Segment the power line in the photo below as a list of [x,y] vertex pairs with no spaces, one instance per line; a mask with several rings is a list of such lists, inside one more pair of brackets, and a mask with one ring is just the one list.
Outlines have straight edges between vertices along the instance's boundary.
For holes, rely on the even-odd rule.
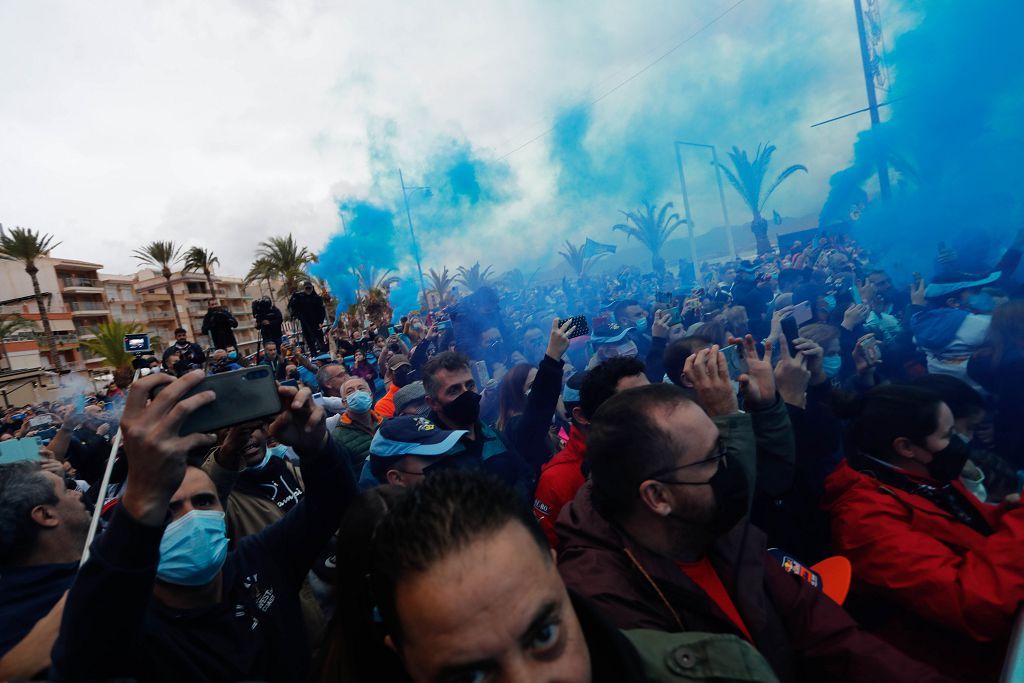
[[[736,2],[711,20],[640,69],[594,99],[587,103],[589,107],[597,104],[665,59],[696,37],[710,28],[746,1],[747,0],[737,0]],[[556,126],[553,125],[500,157],[496,160],[500,161],[507,158],[554,131]]]

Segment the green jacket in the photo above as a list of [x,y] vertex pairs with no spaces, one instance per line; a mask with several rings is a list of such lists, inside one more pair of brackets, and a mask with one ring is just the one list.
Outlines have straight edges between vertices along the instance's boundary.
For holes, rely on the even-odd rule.
[[360,426],[342,421],[332,430],[331,435],[335,442],[341,446],[347,457],[351,468],[357,479],[361,471],[364,462],[369,455],[373,434],[366,431]]
[[647,683],[673,683],[681,681],[712,681],[716,683],[778,683],[778,679],[767,662],[748,642],[734,635],[696,632],[684,632],[670,633],[646,629],[622,630],[636,650],[642,662]]

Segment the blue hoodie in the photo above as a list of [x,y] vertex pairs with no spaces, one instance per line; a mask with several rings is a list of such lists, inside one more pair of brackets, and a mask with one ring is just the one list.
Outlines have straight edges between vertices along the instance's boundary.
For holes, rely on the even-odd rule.
[[935,352],[939,352],[946,348],[953,340],[968,314],[965,310],[953,308],[936,308],[917,312],[912,316],[911,327],[917,344],[926,349]]

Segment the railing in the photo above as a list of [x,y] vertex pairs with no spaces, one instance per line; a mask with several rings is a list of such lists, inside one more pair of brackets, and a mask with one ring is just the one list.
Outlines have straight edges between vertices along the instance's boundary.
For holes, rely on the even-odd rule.
[[71,276],[66,276],[62,278],[64,287],[89,287],[98,288],[101,286],[98,280],[87,278]]
[[71,311],[105,311],[109,308],[108,304],[102,302],[86,301],[72,301],[68,304]]

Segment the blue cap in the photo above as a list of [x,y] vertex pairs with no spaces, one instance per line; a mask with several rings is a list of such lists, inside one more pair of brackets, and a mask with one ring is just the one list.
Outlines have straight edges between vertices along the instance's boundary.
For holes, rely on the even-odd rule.
[[600,345],[616,343],[624,339],[630,331],[635,329],[633,325],[623,326],[613,320],[599,327],[592,332],[591,341],[594,345]]
[[929,299],[941,296],[946,296],[967,289],[975,288],[994,283],[1001,278],[1001,271],[996,271],[986,276],[964,276],[968,279],[954,282],[939,283],[933,282],[927,285],[925,292],[925,297]]
[[314,358],[314,360],[322,362],[328,362],[333,360],[332,356],[328,353],[322,353]]
[[465,430],[444,430],[428,418],[417,416],[400,416],[383,421],[373,438],[370,447],[371,455],[380,458],[398,458],[407,455],[434,456],[443,455],[453,448],[460,438],[469,432]]

